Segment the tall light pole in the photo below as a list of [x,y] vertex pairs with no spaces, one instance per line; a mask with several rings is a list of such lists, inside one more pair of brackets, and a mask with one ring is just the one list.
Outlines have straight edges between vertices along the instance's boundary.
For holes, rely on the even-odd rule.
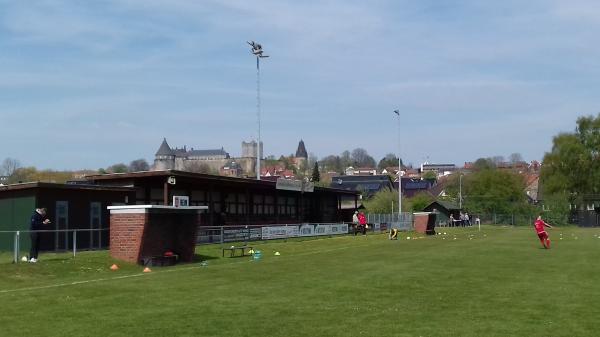
[[402,195],[401,176],[401,169],[400,148],[400,139],[401,141],[400,132],[400,114],[399,110],[394,110],[394,112],[397,116],[398,124],[398,174],[398,196],[399,198],[398,205],[399,223],[402,211]]
[[256,82],[257,86],[257,112],[258,134],[258,140],[256,150],[256,179],[260,180],[261,159],[260,156],[261,134],[261,112],[260,89],[260,59],[263,58],[269,57],[268,55],[264,55],[263,52],[262,45],[254,41],[246,41],[252,48],[251,53],[256,56],[256,60],[257,78]]
[[459,209],[462,210],[462,174],[463,173],[459,172]]

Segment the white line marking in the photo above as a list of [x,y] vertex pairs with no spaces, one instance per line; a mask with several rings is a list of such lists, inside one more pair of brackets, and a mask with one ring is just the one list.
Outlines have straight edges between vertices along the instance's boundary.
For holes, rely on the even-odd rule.
[[[80,285],[83,284],[94,283],[138,277],[158,274],[193,270],[207,267],[201,266],[196,265],[196,266],[177,268],[151,272],[153,273],[140,273],[103,278],[88,280],[68,282],[42,286],[29,287],[13,289],[8,289],[0,290],[0,294],[6,294],[18,292],[32,291],[55,288]],[[380,241],[371,240],[364,244],[356,245],[356,244],[328,249],[318,250],[302,253],[288,255],[285,257],[294,257],[310,255],[321,253],[325,253],[340,250],[371,245]],[[214,266],[216,267],[224,267],[252,262],[252,260],[243,260],[224,264]],[[272,259],[273,262],[279,259]],[[266,260],[265,263],[272,260]]]

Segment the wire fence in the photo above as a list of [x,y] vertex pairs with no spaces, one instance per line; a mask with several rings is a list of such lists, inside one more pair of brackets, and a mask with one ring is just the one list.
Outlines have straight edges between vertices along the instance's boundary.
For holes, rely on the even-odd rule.
[[21,231],[0,231],[0,251],[12,251],[13,263],[17,263],[21,261],[21,256],[26,257],[31,245],[30,233],[36,233],[40,238],[39,251],[66,252],[72,252],[74,258],[80,250],[91,250],[106,249],[108,246],[108,228],[101,229],[76,229],[54,230],[39,230],[33,231],[29,230]]
[[366,214],[367,219],[367,223],[372,224],[373,230],[385,231],[391,229],[396,229],[404,231],[411,230],[413,229],[413,223],[414,217],[412,213],[408,212],[403,212],[400,214],[396,213],[384,214],[372,213]]
[[[232,242],[243,242],[262,241],[280,239],[286,240],[296,238],[329,237],[348,234],[353,232],[353,227],[351,223],[302,223],[298,224],[278,224],[243,226],[218,226],[208,227],[202,226],[198,228],[197,244],[222,244]],[[375,232],[375,228],[370,228],[370,232]]]

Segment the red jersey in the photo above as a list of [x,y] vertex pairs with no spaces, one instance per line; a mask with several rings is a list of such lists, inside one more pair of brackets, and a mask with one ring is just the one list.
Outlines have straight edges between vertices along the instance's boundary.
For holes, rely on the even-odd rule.
[[537,233],[541,233],[545,232],[545,222],[542,220],[536,220],[534,224],[535,228]]
[[362,225],[366,225],[367,223],[367,221],[365,215],[361,213],[360,212],[358,216],[359,224]]

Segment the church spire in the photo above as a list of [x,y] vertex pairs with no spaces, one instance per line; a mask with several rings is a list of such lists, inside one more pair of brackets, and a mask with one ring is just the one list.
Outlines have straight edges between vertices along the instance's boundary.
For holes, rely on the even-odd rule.
[[298,146],[295,157],[300,158],[308,158],[308,155],[306,150],[305,145],[302,139],[301,139],[298,145]]

